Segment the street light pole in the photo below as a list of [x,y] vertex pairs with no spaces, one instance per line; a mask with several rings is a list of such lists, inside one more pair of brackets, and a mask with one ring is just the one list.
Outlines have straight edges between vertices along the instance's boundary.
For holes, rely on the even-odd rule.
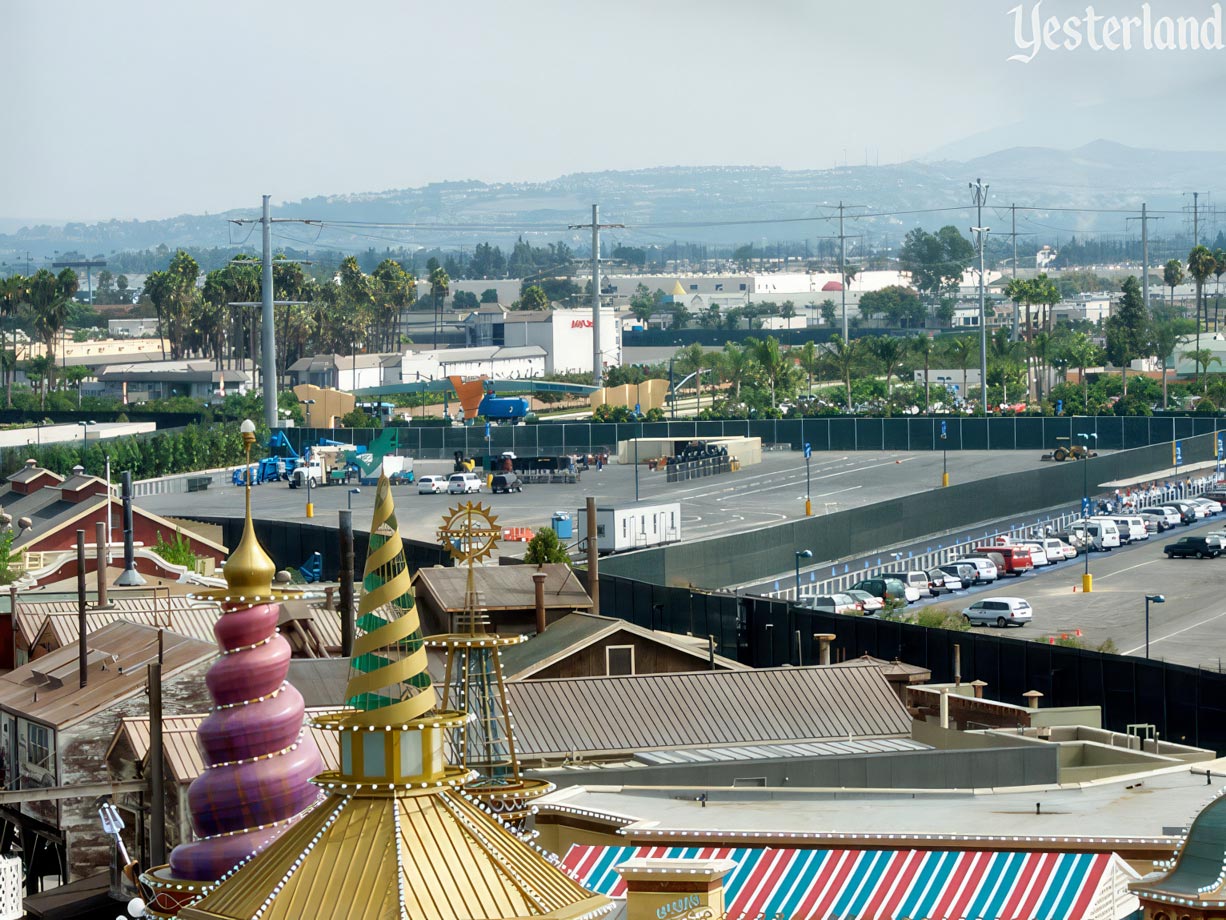
[[1145,658],[1149,660],[1150,654],[1150,603],[1165,603],[1165,597],[1162,595],[1145,595]]
[[813,554],[810,549],[794,551],[796,599],[798,603],[800,599],[800,560],[803,558],[807,559],[812,558]]
[[1088,492],[1088,466],[1090,450],[1088,446],[1090,437],[1097,438],[1097,433],[1083,433],[1077,435],[1084,440],[1085,454],[1083,458],[1083,493],[1082,516],[1084,540],[1084,570],[1082,580],[1082,589],[1084,593],[1092,593],[1092,577],[1089,571],[1089,555],[1091,544],[1089,533],[1090,502]]
[[351,488],[347,494],[347,504],[348,510],[352,511],[352,499],[353,495],[362,493],[360,488]]

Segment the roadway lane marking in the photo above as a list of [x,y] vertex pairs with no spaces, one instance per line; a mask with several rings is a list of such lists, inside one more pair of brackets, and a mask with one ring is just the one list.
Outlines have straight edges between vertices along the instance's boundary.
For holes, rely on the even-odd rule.
[[[1161,636],[1151,638],[1150,643],[1151,647],[1156,644],[1166,639],[1172,638],[1181,634],[1200,627],[1226,616],[1226,611],[1225,611],[1214,616],[1171,633]],[[1127,650],[1121,653],[1127,655],[1144,650],[1145,646],[1143,644],[1135,648]]]
[[839,494],[863,488],[861,484],[856,486],[824,493],[820,493],[814,496],[819,498],[831,495]]
[[1134,565],[1103,575],[1094,575],[1095,580],[1101,581],[1119,574],[1161,561],[1165,561],[1165,558],[1158,558]]

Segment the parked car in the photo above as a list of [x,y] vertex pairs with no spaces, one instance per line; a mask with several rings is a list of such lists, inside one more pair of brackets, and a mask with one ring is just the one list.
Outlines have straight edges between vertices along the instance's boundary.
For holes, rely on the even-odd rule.
[[801,606],[820,612],[846,614],[858,614],[863,612],[863,605],[854,597],[846,593],[838,593],[833,595],[819,596],[806,596],[801,599]]
[[855,590],[864,590],[885,600],[899,600],[906,604],[919,600],[918,590],[909,586],[897,578],[886,576],[861,580],[851,587]]
[[908,600],[917,600],[921,597],[930,596],[935,596],[935,592],[931,588],[928,577],[926,572],[918,571],[893,571],[881,573],[883,577],[894,577],[916,591],[916,597]]
[[1158,522],[1160,532],[1173,528],[1182,522],[1180,513],[1177,509],[1161,506],[1152,506],[1140,509],[1138,515],[1148,520],[1151,518]]
[[423,476],[418,481],[418,490],[419,494],[438,494],[448,491],[448,482],[446,477],[442,476]]
[[448,494],[462,494],[479,492],[481,487],[481,481],[476,474],[469,472],[452,474],[449,478],[447,488]]
[[969,588],[976,583],[977,576],[975,566],[970,563],[961,563],[955,562],[942,565],[938,568],[946,574],[946,584],[948,588],[951,584],[950,579],[955,579],[960,587],[952,590],[961,590]]
[[1032,608],[1027,600],[1017,597],[994,597],[977,601],[961,611],[966,620],[973,625],[984,625],[993,624],[1002,628],[1011,625],[1023,626],[1032,619]]
[[1028,550],[1030,555],[1031,561],[1034,568],[1045,567],[1054,563],[1059,560],[1053,559],[1049,557],[1043,544],[1036,542],[1019,542],[1012,545]]
[[513,472],[505,472],[493,475],[491,487],[492,492],[496,494],[501,493],[522,492],[523,481]]
[[1128,515],[1126,516],[1114,516],[1110,518],[1116,525],[1121,537],[1121,541],[1126,544],[1148,540],[1149,534],[1144,518],[1138,515]]
[[1183,500],[1172,500],[1163,504],[1162,507],[1174,509],[1179,514],[1181,522],[1187,526],[1206,516],[1207,513],[1203,507],[1199,507]]
[[1186,536],[1178,539],[1175,543],[1166,545],[1163,550],[1168,558],[1184,558],[1193,556],[1197,558],[1215,558],[1221,554],[1221,550],[1210,544],[1204,536]]
[[1226,551],[1226,531],[1212,531],[1202,535],[1210,546],[1217,549],[1221,553]]
[[1046,537],[1041,541],[1045,552],[1050,562],[1055,563],[1065,560],[1075,558],[1077,554],[1076,548],[1055,537]]
[[884,603],[882,598],[866,591],[855,589],[849,589],[846,593],[861,604],[864,615],[870,616],[884,609]]
[[954,561],[958,563],[966,563],[972,565],[976,571],[974,584],[985,584],[993,582],[1001,576],[993,560],[982,556],[965,556]]
[[1069,534],[1076,536],[1087,551],[1104,552],[1120,546],[1119,529],[1111,522],[1097,521],[1083,522],[1079,521],[1070,526]]
[[[929,589],[935,597],[944,591],[945,593],[956,589],[946,584],[947,578],[946,573],[937,568],[926,571],[929,584]],[[952,582],[958,580],[951,577]],[[960,589],[960,581],[958,586]]]
[[1221,512],[1223,505],[1215,500],[1202,495],[1188,499],[1191,503],[1203,506],[1207,512],[1207,516],[1215,515]]

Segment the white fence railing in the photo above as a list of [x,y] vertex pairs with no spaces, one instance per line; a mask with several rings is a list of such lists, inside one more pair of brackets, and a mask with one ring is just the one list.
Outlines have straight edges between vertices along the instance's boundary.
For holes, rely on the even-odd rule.
[[[197,488],[189,488],[189,480],[209,480],[208,489],[231,485],[234,467],[198,471],[148,479],[133,482],[133,498],[167,494],[179,494],[200,490]],[[116,495],[119,491],[116,486]]]
[[[883,550],[874,561],[857,559],[855,568],[852,563],[829,562],[801,571],[800,598],[844,593],[854,584],[864,579],[873,578],[884,572],[904,570],[928,570],[953,561],[978,546],[992,542],[1004,535],[1014,542],[1042,537],[1049,527],[1052,533],[1064,531],[1083,516],[1079,509],[1029,521],[985,530],[981,534],[960,538],[954,537],[949,544],[938,542],[936,548],[926,547],[924,552]],[[1097,514],[1096,505],[1099,500],[1112,502],[1111,513],[1120,514],[1133,510],[1203,493],[1217,483],[1214,475],[1132,492],[1130,501],[1121,494],[1119,506],[1115,506],[1115,495],[1093,500],[1091,514]],[[762,593],[768,598],[797,601],[798,593],[793,577],[787,577],[794,584]],[[823,577],[816,573],[825,569],[831,573]],[[781,585],[785,576],[780,576],[776,583]]]

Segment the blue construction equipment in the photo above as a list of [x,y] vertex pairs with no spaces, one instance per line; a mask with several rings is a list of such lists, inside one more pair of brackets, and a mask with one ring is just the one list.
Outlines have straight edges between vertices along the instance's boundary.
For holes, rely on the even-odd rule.
[[[250,466],[252,484],[257,484],[287,480],[299,456],[283,432],[275,430],[270,437],[268,445],[270,456],[262,458]],[[233,471],[232,479],[233,485],[242,486],[247,483],[247,467],[239,467]]]
[[478,408],[478,415],[491,420],[519,421],[525,418],[530,412],[530,406],[527,399],[520,397],[499,397],[491,393],[484,396],[481,401]]
[[306,583],[314,583],[319,582],[322,578],[323,568],[322,555],[317,551],[312,553],[304,563],[299,567],[299,571]]

